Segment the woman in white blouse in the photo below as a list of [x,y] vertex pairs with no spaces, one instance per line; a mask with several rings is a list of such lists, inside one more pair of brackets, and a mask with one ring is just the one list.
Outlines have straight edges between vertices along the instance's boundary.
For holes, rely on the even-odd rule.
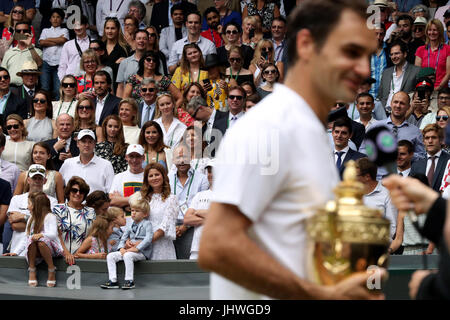
[[155,120],[161,127],[163,131],[164,137],[164,141],[165,145],[169,146],[173,150],[177,146],[182,138],[184,133],[186,129],[186,125],[179,121],[177,117],[177,110],[175,106],[175,102],[173,98],[170,94],[165,93],[160,95],[156,100],[156,107]]
[[77,82],[76,78],[72,75],[65,75],[61,81],[60,92],[60,101],[52,101],[53,107],[53,121],[61,114],[66,113],[70,115],[74,118],[75,116],[75,111],[77,103],[76,97],[77,91]]
[[144,180],[141,190],[130,196],[139,199],[145,199],[150,202],[150,214],[149,219],[152,225],[153,237],[152,241],[153,245],[151,260],[167,260],[176,259],[175,247],[173,242],[176,238],[176,219],[178,214],[179,208],[177,197],[171,194],[169,179],[165,169],[160,163],[151,163],[145,168],[144,175]]
[[138,106],[136,102],[133,98],[125,98],[120,102],[118,107],[119,111],[119,117],[122,122],[125,140],[125,143],[130,144],[137,144],[139,140],[140,131],[141,131],[137,124],[139,123],[138,114]]

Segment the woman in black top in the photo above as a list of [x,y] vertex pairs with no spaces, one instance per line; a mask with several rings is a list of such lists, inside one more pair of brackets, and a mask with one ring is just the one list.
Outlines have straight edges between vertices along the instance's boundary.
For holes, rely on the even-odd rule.
[[241,26],[233,22],[230,22],[225,25],[223,32],[226,45],[223,46],[217,49],[217,53],[219,60],[220,64],[226,68],[230,66],[228,59],[228,52],[232,46],[237,46],[241,48],[244,59],[243,64],[244,69],[248,69],[251,61],[253,58],[253,54],[254,50],[250,47],[245,45],[240,45],[240,40],[242,35],[242,31]]

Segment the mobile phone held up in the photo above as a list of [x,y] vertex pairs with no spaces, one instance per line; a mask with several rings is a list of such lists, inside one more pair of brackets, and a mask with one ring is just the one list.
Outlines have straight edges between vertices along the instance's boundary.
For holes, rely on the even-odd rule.
[[255,31],[252,27],[252,29],[250,29],[249,34],[249,39],[252,39],[255,35]]
[[21,33],[14,33],[14,40],[21,41],[25,40],[29,37],[25,34]]

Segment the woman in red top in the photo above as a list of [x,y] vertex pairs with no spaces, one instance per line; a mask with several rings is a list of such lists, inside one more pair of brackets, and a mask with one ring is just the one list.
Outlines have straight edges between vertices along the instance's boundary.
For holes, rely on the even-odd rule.
[[[17,22],[26,20],[25,9],[23,6],[19,5],[15,5],[12,9],[10,14],[8,20],[5,22],[4,27],[2,34],[2,39],[8,41],[10,40],[14,33],[14,29]],[[33,26],[31,26],[31,32],[33,36],[32,41],[33,44],[35,44],[35,32]],[[15,39],[12,43],[13,47],[17,45],[17,41]]]
[[436,77],[435,84],[435,90],[439,90],[448,86],[448,82],[450,78],[450,47],[445,44],[444,32],[444,28],[440,20],[436,19],[432,19],[428,23],[425,30],[426,36],[426,40],[425,45],[418,48],[416,54],[415,65],[423,68],[428,67],[434,68]]

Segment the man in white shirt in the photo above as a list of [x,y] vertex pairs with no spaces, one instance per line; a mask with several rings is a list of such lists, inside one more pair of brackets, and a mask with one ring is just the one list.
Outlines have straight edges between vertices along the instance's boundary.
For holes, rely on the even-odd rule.
[[110,162],[95,155],[94,150],[96,141],[94,132],[88,129],[83,129],[78,133],[77,140],[77,145],[80,151],[80,156],[65,160],[61,167],[60,171],[66,185],[73,176],[78,176],[84,179],[90,188],[90,193],[97,190],[109,193],[114,176],[114,171]]
[[390,223],[390,236],[393,237],[396,231],[396,226],[398,211],[392,203],[388,190],[382,185],[381,181],[377,181],[377,166],[367,158],[361,158],[356,161],[357,175],[359,181],[364,184],[365,190],[365,194],[363,197],[364,204],[369,207],[373,208],[380,209],[384,218],[389,219]]
[[190,205],[192,200],[197,193],[209,189],[209,184],[207,178],[203,173],[198,170],[196,170],[190,166],[190,156],[187,149],[183,144],[174,149],[174,160],[175,168],[171,169],[168,174],[171,189],[171,193],[177,196],[178,201],[180,208],[177,220],[177,238],[174,244],[176,249],[177,259],[189,259],[191,243],[194,230],[187,227],[189,226],[184,225],[184,217]]
[[239,86],[234,87],[230,88],[228,98],[229,113],[228,118],[228,128],[233,127],[237,120],[244,116],[245,112],[243,111],[245,103],[246,93],[243,88]]
[[143,183],[144,173],[144,169],[142,166],[144,159],[144,154],[145,152],[142,146],[138,144],[132,144],[127,147],[125,158],[129,166],[127,170],[116,175],[113,180],[109,194],[111,201],[111,206],[116,206],[126,209],[129,205],[129,197],[133,194],[141,189]]
[[370,126],[371,125],[377,121],[377,120],[373,118],[372,113],[374,109],[374,100],[373,96],[369,93],[364,92],[364,93],[359,94],[356,99],[356,107],[359,113],[360,117],[355,120],[355,121],[364,125],[367,133]]
[[167,63],[170,74],[173,74],[176,69],[179,65],[182,56],[184,45],[191,43],[196,43],[199,47],[202,52],[204,58],[209,54],[216,54],[216,48],[215,44],[211,41],[205,38],[200,35],[201,31],[201,15],[197,12],[193,12],[187,15],[186,26],[188,32],[187,36],[175,42],[172,48],[169,59],[168,63]]
[[197,193],[192,200],[190,206],[185,215],[183,224],[189,227],[194,227],[194,234],[192,240],[191,246],[190,255],[189,259],[198,259],[199,244],[204,222],[210,205],[210,200],[212,196],[213,172],[214,160],[210,160],[206,165],[205,169],[207,172],[207,177],[210,187],[208,190]]
[[108,116],[113,114],[118,115],[118,106],[121,100],[121,99],[111,93],[111,84],[112,84],[110,75],[104,70],[98,70],[94,75],[94,87],[96,96],[94,102],[96,104],[95,113],[95,121],[97,125],[102,126],[104,119]]
[[398,149],[397,158],[397,173],[402,176],[405,177],[410,175],[412,158],[413,158],[414,154],[414,146],[410,141],[406,140],[400,140],[397,145],[397,151]]
[[61,53],[58,69],[58,76],[61,81],[66,74],[71,74],[77,77],[80,73],[80,61],[82,53],[89,48],[90,40],[89,36],[87,34],[87,29],[89,26],[88,20],[85,16],[81,16],[80,21],[76,21],[74,25],[75,39],[66,42],[63,47]]
[[104,26],[106,18],[110,17],[114,17],[118,19],[121,25],[123,31],[124,19],[128,13],[130,0],[98,0],[96,8],[96,24],[98,33],[101,37],[103,36]]
[[[318,206],[322,206],[334,196],[332,190],[339,180],[324,127],[330,108],[336,100],[350,101],[355,97],[358,86],[370,73],[368,57],[376,48],[375,34],[366,27],[366,5],[365,1],[345,0],[337,2],[330,0],[304,0],[291,14],[288,29],[289,66],[284,85],[276,85],[272,94],[264,99],[228,132],[222,142],[219,152],[213,188],[214,194],[202,234],[198,262],[201,268],[212,271],[210,285],[212,299],[265,299],[269,298],[286,299],[366,299],[383,297],[372,293],[366,287],[368,275],[359,273],[333,286],[319,286],[307,280],[306,261],[307,256],[305,222],[315,211]],[[329,32],[318,31],[324,24],[330,24]],[[344,48],[357,48],[350,57]]]
[[[29,186],[29,192],[14,196],[11,200],[8,210],[8,220],[11,226],[14,231],[11,239],[9,252],[16,252],[17,246],[22,242],[22,238],[26,236],[25,232],[26,224],[30,216],[30,213],[28,209],[28,197],[29,193],[43,191],[43,187],[47,180],[45,176],[46,170],[44,166],[37,164],[32,164],[28,171],[27,182]],[[52,208],[57,204],[57,200],[50,196],[48,196]]]

